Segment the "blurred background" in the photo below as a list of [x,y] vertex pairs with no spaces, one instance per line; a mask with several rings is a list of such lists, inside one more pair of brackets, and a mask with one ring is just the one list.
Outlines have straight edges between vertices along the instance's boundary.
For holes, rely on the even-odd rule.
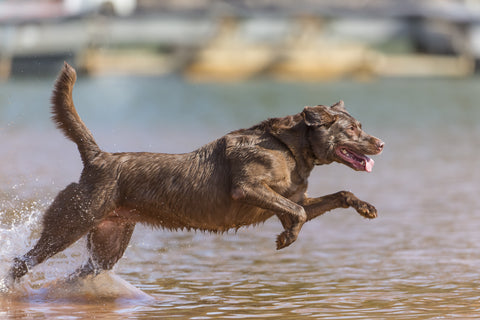
[[365,1],[345,0],[332,1],[322,0],[277,1],[267,0],[162,0],[0,0],[0,79],[16,73],[30,74],[57,71],[58,61],[69,60],[85,73],[163,74],[178,73],[185,77],[201,80],[242,80],[264,76],[279,79],[314,81],[347,77],[363,78],[389,76],[468,76],[475,72],[480,53],[480,0],[369,0]]
[[[76,319],[106,316],[139,319],[174,316],[195,319],[233,318],[292,319],[386,319],[479,318],[480,214],[480,79],[477,73],[480,55],[480,1],[472,0],[255,0],[76,0],[54,1],[0,0],[0,280],[15,256],[28,250],[40,235],[42,213],[59,191],[78,178],[83,167],[75,145],[63,137],[50,120],[49,104],[53,84],[64,60],[77,67],[79,75],[73,94],[78,111],[104,151],[188,152],[233,130],[251,126],[267,118],[299,113],[307,105],[331,105],[343,99],[348,110],[362,123],[365,131],[386,141],[385,151],[376,157],[372,174],[357,172],[339,164],[318,167],[312,172],[308,193],[313,197],[348,189],[377,207],[380,217],[368,222],[349,209],[338,209],[304,225],[298,240],[291,247],[277,252],[273,242],[282,225],[274,218],[259,226],[219,235],[189,232],[169,232],[138,225],[129,248],[114,272],[157,299],[149,305],[102,304],[102,309],[79,304],[35,304],[10,302],[0,297],[0,316],[58,319]],[[80,241],[77,245],[34,269],[22,284],[34,289],[71,272],[86,259],[85,241]]]

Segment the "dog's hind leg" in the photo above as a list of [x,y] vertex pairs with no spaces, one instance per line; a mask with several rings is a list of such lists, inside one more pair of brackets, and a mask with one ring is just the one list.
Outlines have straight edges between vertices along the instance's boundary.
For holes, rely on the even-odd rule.
[[104,270],[111,270],[115,264],[123,255],[127,247],[134,230],[135,223],[130,220],[111,215],[89,232],[88,237],[87,247],[90,253],[90,257],[86,264],[85,264],[69,276],[69,279],[72,280],[78,277],[84,277],[91,274],[95,275]]
[[361,215],[367,218],[372,219],[377,216],[377,209],[372,205],[357,198],[353,193],[346,191],[341,191],[336,193],[316,198],[305,198],[302,204],[304,207],[307,214],[307,222],[328,211],[338,208],[344,208],[353,207]]
[[65,249],[91,230],[97,224],[101,221],[102,212],[107,212],[110,205],[103,199],[101,200],[90,197],[88,192],[80,185],[76,183],[72,183],[59,193],[51,205],[44,214],[43,221],[43,229],[40,238],[34,247],[23,256],[15,258],[13,265],[8,273],[9,281],[11,285],[18,279],[27,273],[29,269]]

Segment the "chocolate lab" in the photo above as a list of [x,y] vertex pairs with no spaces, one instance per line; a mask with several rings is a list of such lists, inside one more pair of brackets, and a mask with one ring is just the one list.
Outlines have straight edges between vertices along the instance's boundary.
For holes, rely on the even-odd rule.
[[66,248],[86,234],[90,259],[71,276],[80,277],[111,269],[124,253],[137,222],[168,229],[189,229],[220,232],[262,222],[275,215],[281,221],[284,230],[276,238],[276,249],[285,248],[295,241],[304,223],[332,209],[352,207],[365,218],[375,218],[377,214],[375,207],[344,191],[316,198],[307,197],[306,193],[309,175],[315,166],[338,161],[358,171],[371,171],[374,163],[367,155],[379,154],[385,145],[382,141],[362,131],[361,124],[345,110],[343,102],[328,106],[305,107],[301,113],[286,117],[269,119],[250,128],[234,131],[190,153],[183,154],[139,153],[109,153],[101,150],[77,113],[72,100],[72,91],[76,78],[76,71],[66,63],[56,82],[52,100],[53,119],[66,136],[77,144],[84,167],[79,182],[70,184],[58,194],[44,215],[41,237],[33,248],[23,256],[15,258],[6,283],[11,285],[31,268]]

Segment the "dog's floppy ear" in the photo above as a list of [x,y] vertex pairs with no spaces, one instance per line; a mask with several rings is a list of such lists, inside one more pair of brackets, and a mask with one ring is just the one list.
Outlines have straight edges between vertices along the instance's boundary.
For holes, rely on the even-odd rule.
[[346,110],[344,104],[344,103],[341,99],[340,101],[336,103],[331,106],[332,109],[336,109],[339,110],[344,111]]
[[328,110],[328,107],[321,105],[313,107],[306,106],[303,111],[302,115],[307,126],[318,126],[327,125],[331,124],[337,120],[337,116]]

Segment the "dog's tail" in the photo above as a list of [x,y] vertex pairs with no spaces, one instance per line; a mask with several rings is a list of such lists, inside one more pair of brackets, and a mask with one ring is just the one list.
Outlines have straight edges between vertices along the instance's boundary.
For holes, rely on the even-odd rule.
[[72,90],[76,80],[76,72],[70,65],[65,62],[64,66],[56,81],[53,92],[52,99],[52,119],[56,124],[58,128],[62,130],[65,136],[77,144],[84,165],[90,163],[96,155],[101,152],[92,134],[83,122],[77,112],[74,105],[72,97]]

